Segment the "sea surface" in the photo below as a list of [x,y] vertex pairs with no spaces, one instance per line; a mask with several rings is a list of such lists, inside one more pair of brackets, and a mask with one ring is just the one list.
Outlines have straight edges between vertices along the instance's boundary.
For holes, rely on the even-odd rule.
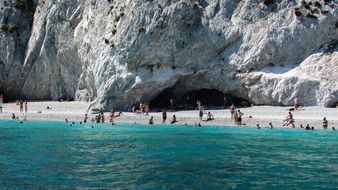
[[180,125],[154,125],[120,124],[113,126],[109,124],[75,124],[70,127],[70,123],[31,121],[21,124],[17,121],[0,121],[0,189],[173,189],[244,189],[338,189],[338,132],[330,131],[306,131],[299,129],[257,129],[249,127],[226,127],[204,126],[200,128]]

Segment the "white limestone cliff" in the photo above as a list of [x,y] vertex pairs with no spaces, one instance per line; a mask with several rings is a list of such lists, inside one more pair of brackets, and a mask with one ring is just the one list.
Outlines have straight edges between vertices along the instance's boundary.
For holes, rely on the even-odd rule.
[[315,105],[332,106],[338,102],[338,45],[338,20],[337,1],[333,0],[159,0],[49,0],[30,1],[22,0],[26,6],[14,8],[14,0],[1,1],[0,20],[2,26],[14,23],[17,27],[14,31],[2,30],[0,34],[0,90],[8,96],[19,96],[30,99],[57,99],[63,96],[83,101],[93,101],[92,107],[103,108],[107,110],[112,108],[125,109],[134,103],[141,101],[150,101],[167,88],[172,88],[182,95],[192,90],[207,89],[215,89],[225,93],[246,99],[254,104],[288,105],[297,97],[302,105],[309,106]]

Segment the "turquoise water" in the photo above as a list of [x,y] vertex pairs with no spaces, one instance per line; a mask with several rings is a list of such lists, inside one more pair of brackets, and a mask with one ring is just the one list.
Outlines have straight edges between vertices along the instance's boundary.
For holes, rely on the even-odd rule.
[[108,125],[83,125],[77,124],[73,126],[60,122],[31,122],[20,124],[16,121],[0,121],[0,189],[338,189],[338,133],[331,131],[306,131],[298,129],[258,129],[245,127],[204,127],[200,128],[180,126],[164,126],[118,125],[114,127]]

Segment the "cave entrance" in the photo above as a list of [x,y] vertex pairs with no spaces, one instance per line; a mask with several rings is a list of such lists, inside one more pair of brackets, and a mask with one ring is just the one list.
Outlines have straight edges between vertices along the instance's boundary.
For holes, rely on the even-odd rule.
[[219,90],[213,89],[203,89],[190,91],[186,93],[179,92],[174,88],[168,88],[164,90],[153,99],[149,103],[150,108],[154,110],[168,109],[177,110],[190,110],[197,109],[197,102],[198,100],[209,109],[223,109],[229,107],[233,102],[236,107],[247,107],[251,105],[250,102],[242,98],[237,97],[230,94],[225,94]]
[[3,101],[4,103],[13,102],[19,99],[21,99],[21,96],[20,95],[18,96],[13,95],[12,93],[8,93],[4,90],[0,88],[0,95],[3,95]]
[[195,109],[197,105],[197,101],[199,101],[209,109],[221,109],[225,107],[225,102],[226,98],[225,94],[217,90],[213,89],[200,89],[202,90],[197,90],[191,91],[185,94],[184,97],[186,106],[190,108],[191,109]]

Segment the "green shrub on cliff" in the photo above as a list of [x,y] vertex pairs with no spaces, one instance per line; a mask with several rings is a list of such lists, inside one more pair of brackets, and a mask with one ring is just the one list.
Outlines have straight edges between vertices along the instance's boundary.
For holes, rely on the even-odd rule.
[[8,32],[12,33],[18,30],[18,26],[15,24],[2,24],[0,27],[0,29],[4,32]]

